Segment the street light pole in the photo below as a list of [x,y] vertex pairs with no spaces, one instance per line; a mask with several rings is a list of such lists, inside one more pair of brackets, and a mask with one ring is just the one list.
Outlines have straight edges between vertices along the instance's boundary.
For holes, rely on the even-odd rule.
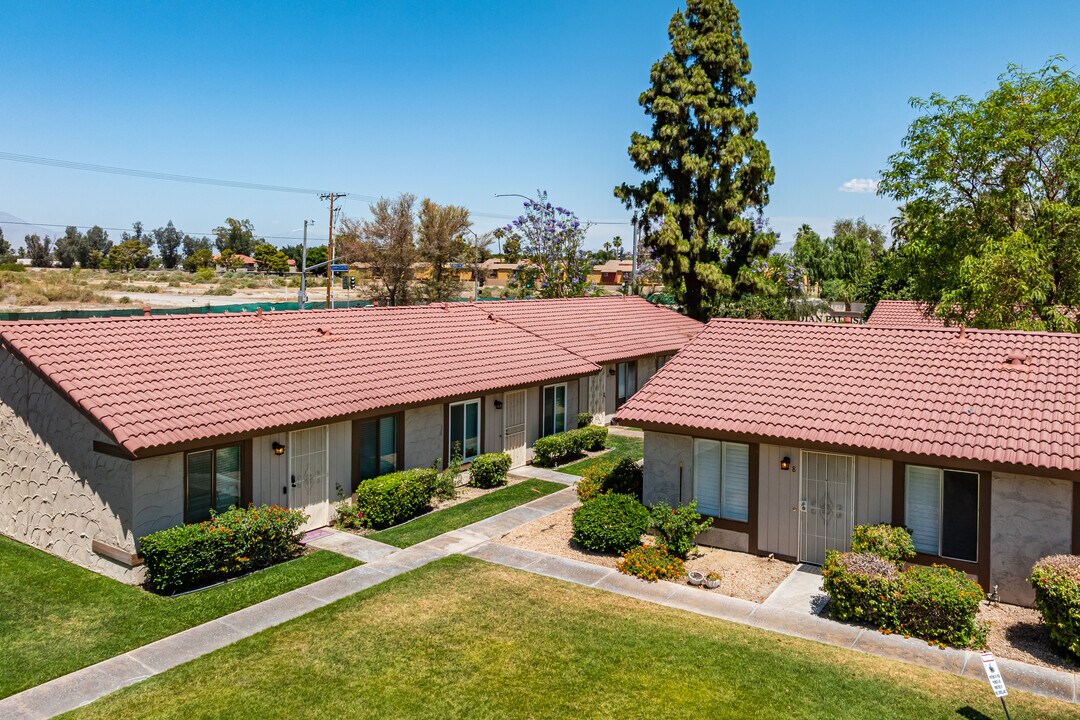
[[472,301],[476,302],[478,298],[479,278],[478,262],[479,240],[479,236],[470,228],[465,228],[465,230],[473,235],[474,239],[473,249],[474,281],[474,287]]
[[299,309],[303,310],[306,309],[307,298],[306,285],[307,265],[306,261],[307,249],[307,230],[309,225],[314,226],[315,220],[304,220],[303,239],[301,264],[300,268],[301,274],[301,283],[300,290],[298,294]]

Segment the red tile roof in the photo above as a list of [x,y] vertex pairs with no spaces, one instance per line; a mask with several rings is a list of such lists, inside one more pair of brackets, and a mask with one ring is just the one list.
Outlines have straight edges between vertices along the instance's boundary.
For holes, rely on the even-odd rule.
[[[615,414],[625,424],[656,424],[691,433],[696,429],[766,440],[831,444],[848,448],[1008,464],[1080,472],[1080,335],[1010,331],[882,327],[715,319]],[[1020,365],[1009,364],[1010,356],[1027,356]]]
[[676,352],[703,328],[703,324],[669,309],[652,304],[643,298],[619,295],[602,297],[492,302],[484,307],[497,315],[539,336],[556,343],[596,363],[606,363],[649,355]]
[[394,406],[429,403],[452,397],[595,373],[599,368],[583,358],[490,315],[483,306],[453,305],[351,310],[140,317],[0,323],[0,343],[25,360],[132,453],[184,443],[322,421]]
[[927,306],[915,301],[899,300],[880,300],[866,321],[867,325],[887,327],[944,327],[945,323],[942,319],[932,315],[927,315],[925,311]]

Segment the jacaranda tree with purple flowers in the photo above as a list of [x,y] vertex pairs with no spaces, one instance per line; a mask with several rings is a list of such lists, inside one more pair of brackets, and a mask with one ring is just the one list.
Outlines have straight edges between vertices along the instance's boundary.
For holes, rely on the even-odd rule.
[[521,246],[521,263],[512,286],[519,290],[522,297],[562,298],[584,296],[589,288],[590,255],[582,248],[588,225],[578,219],[573,212],[550,203],[546,192],[538,191],[538,199],[524,202],[525,213],[500,230],[505,243],[516,240]]

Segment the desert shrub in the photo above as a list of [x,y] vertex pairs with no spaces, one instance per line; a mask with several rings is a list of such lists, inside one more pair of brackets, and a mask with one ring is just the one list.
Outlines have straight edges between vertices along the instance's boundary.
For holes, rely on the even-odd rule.
[[911,535],[905,528],[882,524],[875,525],[858,525],[854,527],[851,542],[851,553],[869,553],[898,564],[911,559],[916,555]]
[[417,468],[388,474],[362,481],[357,489],[355,496],[355,503],[359,511],[363,513],[362,521],[366,527],[379,528],[397,524],[415,516],[428,506],[434,496],[439,473],[433,469]]
[[216,278],[216,273],[214,269],[209,267],[204,267],[195,271],[196,280],[201,283],[212,283]]
[[903,572],[903,589],[899,612],[899,631],[922,638],[963,647],[985,647],[987,628],[976,620],[979,606],[985,595],[981,587],[961,571],[941,565],[928,566],[913,566]]
[[122,296],[116,301],[120,304],[131,304],[132,302],[131,298],[130,297],[125,295],[126,296]]
[[16,262],[4,262],[0,264],[0,272],[25,272],[26,270],[24,266]]
[[230,296],[235,294],[235,290],[231,287],[222,285],[217,287],[209,288],[206,292],[207,295],[216,296]]
[[334,504],[335,514],[334,525],[339,528],[346,529],[359,529],[363,527],[363,513],[358,506],[347,500],[342,500]]
[[894,563],[872,554],[845,553],[829,551],[822,569],[823,587],[829,597],[829,613],[834,619],[867,623],[882,629],[893,630],[899,626],[899,604],[902,591],[902,581],[901,574]]
[[607,461],[600,461],[588,467],[582,474],[575,486],[578,500],[583,503],[605,493],[604,482],[614,467],[614,463]]
[[173,592],[280,562],[293,556],[299,549],[298,532],[306,517],[302,512],[275,506],[264,506],[234,509],[213,516],[208,522],[178,526],[144,536],[140,542],[140,552],[145,560],[149,585],[159,592]]
[[1054,644],[1074,657],[1080,657],[1080,555],[1056,555],[1042,558],[1034,565],[1030,579],[1035,591],[1035,606],[1040,612]]
[[659,580],[677,579],[686,574],[684,563],[682,559],[670,553],[667,548],[657,545],[650,546],[640,545],[623,553],[622,559],[617,562],[616,566],[619,571],[652,582]]
[[696,510],[696,501],[692,501],[687,505],[679,505],[674,509],[663,501],[652,506],[650,513],[650,525],[657,538],[657,545],[663,546],[672,554],[680,558],[685,558],[695,544],[695,538],[713,525],[711,521],[702,517]]
[[593,420],[593,414],[588,412],[579,412],[577,415],[577,425],[578,429],[590,426]]
[[504,483],[512,460],[509,454],[499,452],[482,454],[472,460],[469,470],[470,485],[480,488],[488,488],[495,487]]
[[646,531],[649,521],[649,512],[634,496],[613,493],[602,495],[586,502],[572,514],[573,540],[585,548],[600,552],[622,552],[640,543],[642,534]]

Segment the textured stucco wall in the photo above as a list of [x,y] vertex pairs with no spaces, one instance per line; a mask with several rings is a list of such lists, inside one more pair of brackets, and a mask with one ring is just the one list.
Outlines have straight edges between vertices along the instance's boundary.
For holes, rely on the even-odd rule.
[[[644,472],[643,497],[645,504],[650,505],[656,502],[665,501],[672,505],[689,500],[693,491],[693,440],[690,436],[652,432],[644,432]],[[680,460],[683,464],[681,488],[679,466]]]
[[93,441],[110,442],[109,438],[8,352],[0,348],[0,533],[126,583],[138,581],[141,574],[93,552],[91,546],[94,539],[134,552],[132,462],[93,451]]
[[1034,594],[1027,580],[1035,560],[1047,555],[1071,552],[1072,504],[1072,483],[1067,481],[994,472],[991,483],[991,585],[998,585],[1002,602],[1025,605],[1032,605]]
[[444,453],[444,404],[437,404],[406,410],[404,414],[404,468],[409,469],[419,467],[431,467],[436,460],[442,461]]
[[637,368],[637,387],[633,389],[635,392],[643,386],[652,376],[656,372],[657,356],[642,357],[638,359]]
[[133,461],[134,501],[134,533],[137,540],[148,534],[182,524],[184,508],[184,453],[175,453],[167,455]]

